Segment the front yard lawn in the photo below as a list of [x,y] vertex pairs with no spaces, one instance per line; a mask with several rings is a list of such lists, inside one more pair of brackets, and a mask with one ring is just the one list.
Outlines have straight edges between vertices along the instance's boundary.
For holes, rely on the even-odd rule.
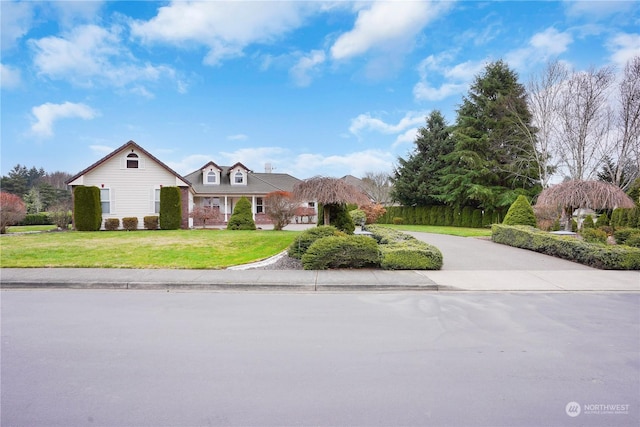
[[421,232],[459,236],[464,237],[491,237],[491,228],[470,228],[464,227],[442,226],[412,225],[403,225],[379,224],[382,226],[404,231]]
[[0,237],[0,266],[17,268],[38,267],[136,268],[216,269],[222,269],[230,266],[243,264],[267,258],[286,249],[299,232],[289,231],[258,230],[252,231],[211,230],[199,230],[115,231],[85,232],[60,232],[7,235]]

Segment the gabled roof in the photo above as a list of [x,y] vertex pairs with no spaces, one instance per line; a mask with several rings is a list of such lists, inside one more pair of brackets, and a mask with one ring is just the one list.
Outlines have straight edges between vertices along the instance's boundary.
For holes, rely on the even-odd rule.
[[131,140],[126,143],[109,154],[69,179],[65,183],[67,185],[82,176],[114,157],[126,150],[132,148],[134,148],[155,162],[160,166],[189,185],[191,184],[189,181],[173,170],[135,142]]
[[199,169],[201,170],[201,171],[209,167],[209,166],[213,166],[214,167],[220,171],[222,171],[222,168],[212,161],[210,161]]
[[238,166],[242,167],[245,171],[250,172],[252,171],[240,162],[238,162],[228,168],[228,172],[226,173],[231,173],[229,172]]

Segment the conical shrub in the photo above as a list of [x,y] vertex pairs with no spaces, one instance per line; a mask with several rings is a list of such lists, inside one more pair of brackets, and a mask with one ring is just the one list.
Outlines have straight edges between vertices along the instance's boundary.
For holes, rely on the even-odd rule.
[[537,223],[534,211],[525,195],[520,195],[513,203],[509,209],[503,221],[503,224],[508,225],[528,225],[536,228]]

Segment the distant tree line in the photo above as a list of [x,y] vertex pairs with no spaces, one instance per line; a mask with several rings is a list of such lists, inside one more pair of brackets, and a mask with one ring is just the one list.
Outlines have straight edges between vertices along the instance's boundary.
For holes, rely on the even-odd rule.
[[68,173],[59,171],[48,173],[42,168],[31,167],[30,169],[23,165],[17,164],[8,173],[0,178],[0,187],[2,191],[13,194],[21,198],[25,202],[26,208],[28,214],[35,214],[63,208],[68,210],[71,209],[71,192],[69,188],[64,182],[73,176]]

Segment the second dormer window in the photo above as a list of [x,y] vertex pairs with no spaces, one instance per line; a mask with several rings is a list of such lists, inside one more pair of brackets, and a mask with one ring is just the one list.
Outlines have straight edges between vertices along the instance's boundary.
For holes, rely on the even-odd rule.
[[209,171],[206,176],[206,183],[209,184],[215,184],[216,182],[216,172],[212,171]]
[[244,177],[241,171],[237,171],[235,174],[235,178],[234,182],[237,184],[241,184],[243,183],[243,179]]
[[127,155],[127,168],[136,168],[136,170],[139,166],[139,160],[138,155],[134,153],[131,153]]

